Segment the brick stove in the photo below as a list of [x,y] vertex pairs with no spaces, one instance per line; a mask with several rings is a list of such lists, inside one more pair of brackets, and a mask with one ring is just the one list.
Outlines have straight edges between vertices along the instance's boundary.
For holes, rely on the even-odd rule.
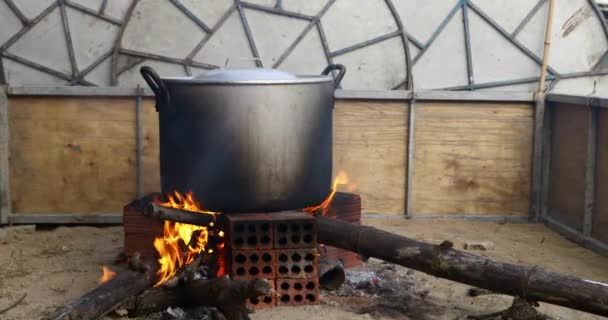
[[[321,245],[317,243],[315,219],[307,213],[300,211],[288,211],[286,212],[234,214],[222,214],[218,216],[217,222],[225,232],[225,271],[234,279],[267,279],[279,295],[273,295],[248,300],[248,305],[256,309],[278,306],[293,306],[319,303],[318,262],[320,258],[328,257],[341,261],[345,268],[358,266],[361,262],[360,258],[354,253],[331,247]],[[163,236],[164,221],[157,217],[149,216],[144,214],[145,209],[155,195],[153,194],[132,202],[124,207],[123,213],[125,254],[130,257],[137,252],[143,259],[158,260],[158,255],[153,245],[154,239]],[[351,222],[359,223],[361,218],[361,197],[355,194],[337,192],[328,208],[327,215]]]

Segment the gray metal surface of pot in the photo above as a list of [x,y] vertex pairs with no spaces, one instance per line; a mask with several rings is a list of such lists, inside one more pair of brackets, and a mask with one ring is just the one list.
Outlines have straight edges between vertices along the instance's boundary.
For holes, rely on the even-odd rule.
[[[281,71],[264,69],[218,69],[194,78],[160,78],[150,67],[141,67],[141,74],[154,92],[159,119],[161,188],[164,194],[177,191],[183,194],[192,190],[196,199],[208,210],[230,213],[276,211],[298,209],[320,204],[331,192],[332,160],[332,113],[335,89],[344,75],[346,69],[341,65],[330,65],[318,76],[295,76]],[[333,77],[328,73],[335,72],[337,76]]]

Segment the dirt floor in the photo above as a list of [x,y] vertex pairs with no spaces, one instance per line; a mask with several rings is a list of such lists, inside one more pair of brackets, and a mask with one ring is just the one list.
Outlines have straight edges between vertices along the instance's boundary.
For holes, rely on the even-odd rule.
[[[38,319],[68,301],[95,287],[100,276],[102,264],[111,265],[122,247],[122,227],[64,227],[34,230],[26,227],[0,229],[0,310],[26,293],[26,298],[14,308],[0,315],[0,319],[11,320]],[[257,312],[251,316],[253,320],[275,320],[284,319],[307,320],[378,319],[464,319],[466,315],[487,313],[500,310],[510,305],[512,298],[498,295],[468,296],[467,291],[470,287],[371,259],[364,267],[348,271],[350,284],[337,292],[323,292],[320,306],[280,308]],[[556,271],[608,283],[608,258],[601,257],[568,241],[541,225],[521,224],[505,224],[448,220],[421,220],[409,221],[398,219],[373,218],[364,220],[366,224],[418,239],[434,243],[450,240],[460,249],[466,241],[492,241],[494,249],[474,252],[509,262],[537,265]],[[555,319],[575,319],[586,320],[603,318],[541,303],[541,310]],[[373,285],[369,285],[369,276],[374,277]],[[117,314],[108,318],[120,318]]]

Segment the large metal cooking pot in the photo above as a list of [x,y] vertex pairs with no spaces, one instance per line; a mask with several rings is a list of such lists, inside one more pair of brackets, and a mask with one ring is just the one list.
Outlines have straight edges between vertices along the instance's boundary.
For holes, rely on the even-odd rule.
[[297,209],[320,204],[331,192],[332,158],[332,111],[334,103],[334,90],[344,76],[345,67],[341,65],[330,65],[318,76],[299,76],[276,70],[259,68],[247,69],[218,68],[195,78],[160,78],[149,66],[141,67],[141,74],[155,94],[160,128],[160,168],[162,192],[166,194],[175,191],[184,193],[192,190],[205,209],[230,213],[272,211]]

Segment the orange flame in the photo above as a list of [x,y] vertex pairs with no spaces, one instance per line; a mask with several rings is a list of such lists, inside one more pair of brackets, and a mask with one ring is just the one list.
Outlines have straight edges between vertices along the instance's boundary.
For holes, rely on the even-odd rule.
[[333,200],[334,196],[337,191],[338,185],[349,185],[349,179],[345,171],[339,171],[335,178],[333,183],[331,192],[329,196],[320,204],[316,206],[304,208],[302,210],[313,214],[318,212],[320,210],[323,216],[327,214],[329,206]]
[[99,280],[99,284],[102,284],[112,279],[116,276],[116,273],[103,264],[102,267],[102,275]]
[[[180,268],[193,262],[201,252],[212,254],[215,248],[206,248],[209,242],[210,229],[215,225],[212,221],[208,226],[199,226],[176,222],[165,221],[164,226],[164,233],[163,237],[159,237],[154,240],[154,245],[160,257],[158,261],[160,265],[157,274],[159,278],[155,286],[159,285],[173,277]],[[194,198],[193,193],[189,192],[184,196],[175,190],[174,195],[168,195],[169,201],[165,202],[155,199],[155,203],[165,206],[205,214],[216,215],[220,213],[203,210],[198,202]],[[223,275],[223,262],[221,260],[218,275]],[[223,238],[223,232],[219,231],[218,236]]]

